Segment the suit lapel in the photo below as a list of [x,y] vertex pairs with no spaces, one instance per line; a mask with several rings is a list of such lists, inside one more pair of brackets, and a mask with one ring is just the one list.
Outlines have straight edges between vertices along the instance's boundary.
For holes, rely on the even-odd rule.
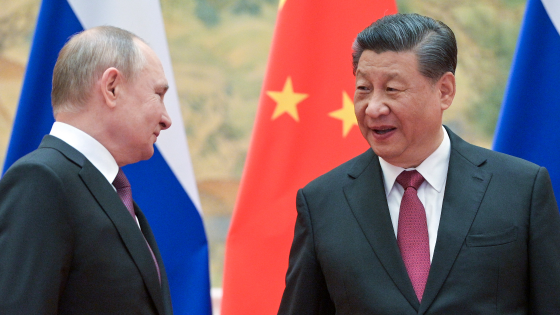
[[[158,247],[155,238],[146,218],[143,213],[138,206],[134,203],[135,210],[141,229],[142,233],[152,250],[157,260],[159,267],[161,279],[161,286],[159,283],[159,279],[157,284],[160,288],[161,292],[156,295],[161,300],[156,302],[156,304],[161,303],[161,305],[165,311],[160,313],[165,314],[169,314],[172,312],[171,307],[171,302],[168,281],[163,261]],[[153,259],[152,264],[153,266]]]
[[87,159],[79,175],[99,204],[103,210],[111,220],[115,226],[143,278],[147,288],[160,314],[164,314],[163,309],[163,304],[161,296],[161,290],[155,266],[152,258],[141,231],[116,193],[106,179]]
[[153,260],[140,229],[113,188],[107,181],[107,180],[83,155],[63,141],[55,137],[47,135],[43,140],[40,147],[50,147],[59,151],[72,161],[82,168],[79,174],[82,180],[116,228],[138,269],[159,313],[165,315],[161,289],[158,278],[157,272]]
[[433,302],[446,279],[458,255],[476,215],[489,183],[492,175],[479,167],[487,160],[479,156],[472,150],[473,146],[467,143],[448,130],[451,142],[451,152],[447,179],[437,240],[429,275],[419,314],[423,314]]
[[348,175],[356,180],[343,189],[348,203],[367,240],[384,268],[403,295],[416,310],[420,307],[400,254],[387,204],[381,169],[377,156],[370,150],[360,156]]

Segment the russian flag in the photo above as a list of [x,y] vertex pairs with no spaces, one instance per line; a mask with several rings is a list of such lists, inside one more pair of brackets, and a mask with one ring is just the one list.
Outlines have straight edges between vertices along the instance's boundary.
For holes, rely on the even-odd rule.
[[560,0],[528,0],[525,14],[521,29],[499,120],[497,125],[494,142],[494,150],[516,156],[531,161],[548,169],[557,199],[560,195],[560,39]]
[[184,130],[159,1],[155,0],[43,0],[39,15],[23,86],[4,167],[4,172],[19,158],[37,148],[43,136],[49,133],[54,121],[51,104],[52,73],[59,51],[72,34],[100,25],[111,25],[131,31],[145,40],[158,55],[163,65],[170,88],[166,96],[166,108],[173,122],[172,126],[158,137],[154,155],[150,160],[126,166],[125,171],[132,185],[134,198],[148,218],[158,243],[167,271],[175,314],[211,314],[208,256],[208,247],[200,210],[200,203]]

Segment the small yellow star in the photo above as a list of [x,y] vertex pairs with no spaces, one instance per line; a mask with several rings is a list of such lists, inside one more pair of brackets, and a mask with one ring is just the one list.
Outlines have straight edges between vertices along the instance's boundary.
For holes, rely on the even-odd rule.
[[280,92],[267,91],[266,94],[270,97],[275,101],[276,101],[277,105],[273,114],[272,119],[275,119],[284,113],[287,113],[293,117],[297,121],[299,121],[298,111],[296,106],[302,101],[308,97],[308,94],[298,93],[294,93],[292,83],[291,77],[288,77],[286,81],[282,91]]
[[280,10],[282,9],[284,5],[287,0],[280,0],[279,3],[279,10]]
[[338,119],[342,120],[343,124],[343,137],[346,137],[349,132],[354,125],[357,125],[357,122],[354,111],[354,106],[353,102],[345,91],[343,91],[343,107],[340,109],[329,113],[329,116]]

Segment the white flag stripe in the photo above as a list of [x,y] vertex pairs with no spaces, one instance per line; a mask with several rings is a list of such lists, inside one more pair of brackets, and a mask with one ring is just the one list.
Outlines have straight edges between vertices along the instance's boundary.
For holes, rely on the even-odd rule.
[[200,213],[201,206],[189,152],[179,104],[178,96],[171,63],[160,5],[158,0],[98,0],[94,1],[88,0],[67,0],[78,18],[84,29],[102,25],[110,25],[125,29],[134,33],[146,41],[159,57],[162,63],[170,87],[165,97],[166,108],[173,122],[171,128],[161,133],[156,144],[162,155]]
[[542,0],[542,3],[558,33],[559,33],[560,36],[560,1],[558,0]]

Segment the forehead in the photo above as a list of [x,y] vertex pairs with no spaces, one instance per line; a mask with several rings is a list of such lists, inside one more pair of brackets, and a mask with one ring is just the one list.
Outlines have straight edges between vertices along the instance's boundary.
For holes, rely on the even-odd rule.
[[356,77],[368,77],[373,75],[377,76],[381,76],[389,79],[394,78],[414,76],[422,76],[418,69],[418,62],[415,53],[411,51],[400,52],[388,51],[380,53],[377,53],[371,50],[365,50],[359,59],[356,73]]
[[136,41],[141,50],[144,56],[145,60],[145,64],[142,70],[143,75],[152,77],[157,80],[166,80],[161,62],[154,51],[148,46],[144,43],[140,41]]

